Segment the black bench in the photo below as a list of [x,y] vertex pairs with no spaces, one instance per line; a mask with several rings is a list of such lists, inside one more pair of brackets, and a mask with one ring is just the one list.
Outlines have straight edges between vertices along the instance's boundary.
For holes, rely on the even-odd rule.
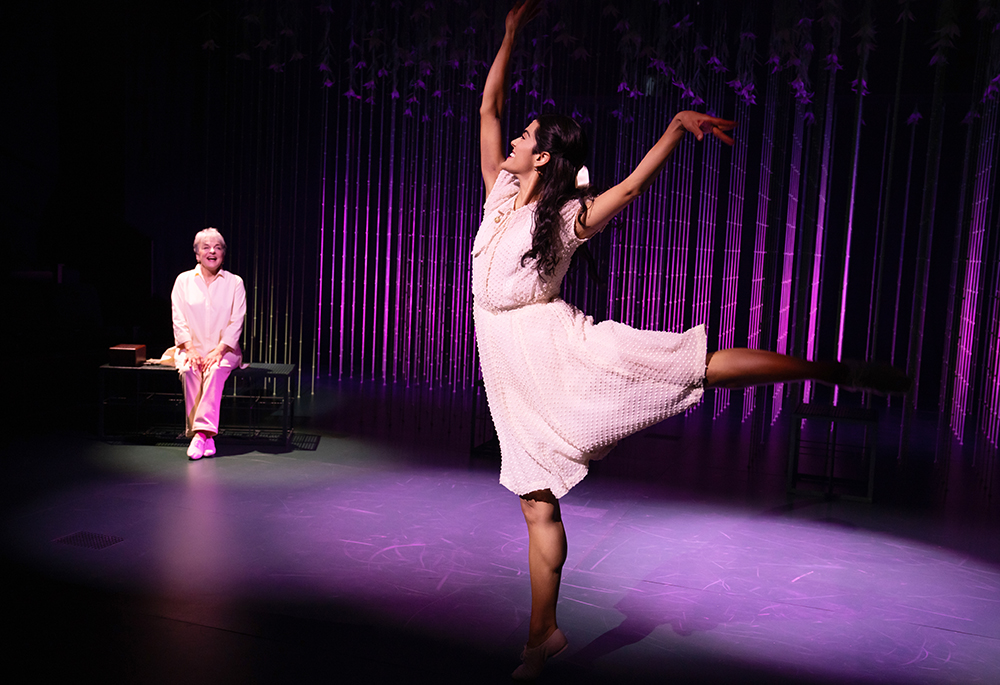
[[[177,427],[184,426],[184,398],[177,370],[173,366],[149,365],[133,367],[107,365],[100,366],[99,409],[98,434],[101,439],[141,434],[151,426],[161,424]],[[244,429],[250,431],[252,437],[260,437],[266,432],[262,416],[281,412],[279,439],[285,445],[290,444],[294,417],[294,387],[296,366],[292,364],[251,363],[244,368],[234,369],[227,380],[223,397],[220,430],[224,435],[232,429]],[[127,414],[131,419],[132,430],[107,431],[108,414],[115,414],[123,420]]]

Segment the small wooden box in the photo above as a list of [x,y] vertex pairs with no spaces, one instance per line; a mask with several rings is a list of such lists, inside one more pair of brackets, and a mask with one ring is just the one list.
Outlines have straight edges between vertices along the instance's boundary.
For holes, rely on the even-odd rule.
[[109,348],[109,362],[111,366],[132,367],[141,366],[145,363],[146,357],[146,349],[145,345],[128,344],[120,344]]

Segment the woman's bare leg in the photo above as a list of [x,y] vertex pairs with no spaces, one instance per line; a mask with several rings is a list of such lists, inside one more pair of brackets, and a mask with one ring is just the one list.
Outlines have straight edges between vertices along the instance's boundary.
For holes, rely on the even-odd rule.
[[558,501],[549,490],[541,490],[521,496],[521,508],[527,524],[529,544],[529,570],[532,600],[527,647],[532,648],[542,644],[557,629],[556,610],[561,573],[567,554],[567,542]]
[[872,392],[880,395],[908,393],[913,383],[905,372],[882,362],[837,361],[815,362],[767,351],[737,348],[708,353],[706,360],[706,387],[735,388],[791,381],[814,381],[831,385],[839,385],[848,390]]
[[844,382],[848,373],[847,366],[839,362],[813,362],[769,351],[738,348],[710,352],[707,356],[706,387],[735,388],[792,381],[802,381],[811,380],[833,385]]

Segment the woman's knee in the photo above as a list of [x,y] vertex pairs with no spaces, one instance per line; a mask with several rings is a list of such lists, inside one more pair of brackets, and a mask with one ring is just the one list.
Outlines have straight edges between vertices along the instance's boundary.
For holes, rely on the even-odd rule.
[[705,385],[708,388],[726,387],[729,380],[728,374],[730,370],[727,364],[725,350],[708,352],[706,356]]
[[562,522],[558,499],[547,489],[524,494],[520,496],[521,509],[526,521],[530,525]]

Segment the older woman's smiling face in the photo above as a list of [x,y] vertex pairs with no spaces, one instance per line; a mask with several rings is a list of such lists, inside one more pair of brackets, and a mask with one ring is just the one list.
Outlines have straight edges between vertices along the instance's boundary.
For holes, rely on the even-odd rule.
[[225,248],[222,242],[218,236],[207,236],[200,241],[196,255],[198,263],[206,270],[214,274],[218,272],[222,265],[225,253]]

